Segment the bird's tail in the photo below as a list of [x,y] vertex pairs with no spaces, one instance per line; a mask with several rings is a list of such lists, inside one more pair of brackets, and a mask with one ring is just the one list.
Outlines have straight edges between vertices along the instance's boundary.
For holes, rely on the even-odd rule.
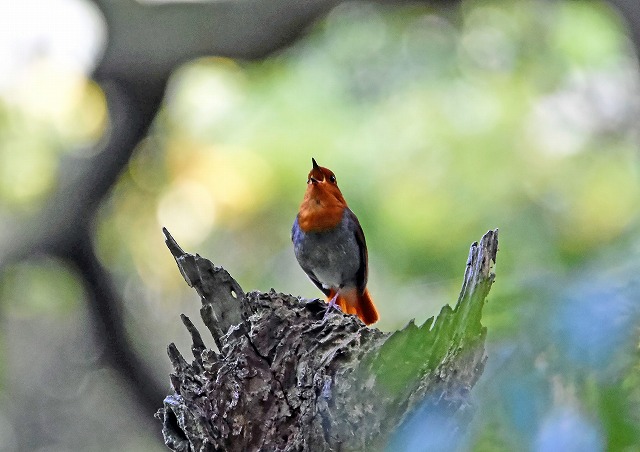
[[[345,291],[343,288],[340,292],[336,300],[336,304],[340,307],[342,311],[348,314],[355,314],[367,325],[375,323],[379,318],[378,312],[374,305],[368,289],[365,288],[364,292],[361,295],[356,289]],[[329,301],[335,295],[335,291],[332,289],[328,297]]]

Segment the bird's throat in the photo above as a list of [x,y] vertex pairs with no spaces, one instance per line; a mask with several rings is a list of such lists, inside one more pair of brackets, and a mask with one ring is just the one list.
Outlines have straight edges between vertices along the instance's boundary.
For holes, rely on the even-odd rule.
[[327,196],[319,196],[311,191],[306,194],[300,208],[298,219],[298,223],[301,229],[305,232],[320,232],[336,228],[342,219],[346,204],[335,198]]

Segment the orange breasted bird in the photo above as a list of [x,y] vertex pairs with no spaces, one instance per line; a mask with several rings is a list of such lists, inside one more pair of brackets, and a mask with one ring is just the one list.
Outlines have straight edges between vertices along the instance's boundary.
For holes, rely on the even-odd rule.
[[338,305],[342,311],[348,314],[355,314],[367,325],[374,323],[380,318],[366,287],[368,275],[368,254],[363,230],[356,216],[349,208],[337,184],[336,177],[332,171],[319,165],[312,159],[313,167],[308,176],[306,192],[299,211],[292,228],[292,240],[296,257],[300,265],[314,284],[327,296],[328,304],[327,311]]

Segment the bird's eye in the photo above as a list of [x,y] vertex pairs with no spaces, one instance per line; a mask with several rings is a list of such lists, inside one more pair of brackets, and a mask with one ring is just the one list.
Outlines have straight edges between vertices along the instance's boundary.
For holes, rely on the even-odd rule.
[[336,179],[335,175],[330,175],[329,179],[331,183],[336,183]]

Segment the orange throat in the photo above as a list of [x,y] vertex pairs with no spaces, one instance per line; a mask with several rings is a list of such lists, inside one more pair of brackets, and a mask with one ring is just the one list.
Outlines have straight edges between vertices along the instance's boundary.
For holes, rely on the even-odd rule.
[[298,218],[298,223],[301,229],[305,232],[318,232],[335,228],[341,222],[344,210],[347,206],[339,190],[336,194],[329,193],[321,188],[310,185],[307,190],[299,211]]

